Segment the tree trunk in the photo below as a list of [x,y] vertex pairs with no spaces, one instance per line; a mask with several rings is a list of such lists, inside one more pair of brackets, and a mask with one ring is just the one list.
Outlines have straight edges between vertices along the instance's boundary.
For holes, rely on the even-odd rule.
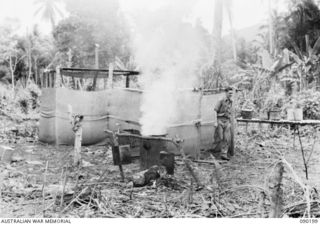
[[271,4],[271,0],[268,0],[268,7],[269,19],[268,24],[269,22],[269,52],[271,56],[273,53],[273,30],[272,19]]
[[236,63],[237,59],[237,54],[236,43],[236,39],[234,31],[233,22],[232,5],[232,0],[228,0],[231,2],[227,5],[226,4],[227,14],[228,12],[229,21],[231,29],[232,49],[233,47],[233,58]]
[[12,91],[14,94],[14,87],[15,89],[14,80],[14,72],[13,68],[12,57],[10,57],[9,61],[11,74],[12,82]]
[[35,69],[34,67],[35,75],[35,84],[38,85],[38,79],[39,81],[38,74],[37,59],[38,58],[34,58],[34,63]]
[[14,71],[12,67],[12,59],[10,56],[10,69],[11,73],[12,85],[12,93],[14,93]]
[[27,87],[31,78],[32,70],[32,65],[31,50],[31,37],[32,36],[28,35],[28,78],[26,82],[26,87]]
[[215,72],[216,78],[216,85],[218,89],[219,84],[219,80],[221,77],[221,47],[222,39],[221,37],[222,33],[223,7],[222,0],[215,0],[214,20],[213,35],[213,44],[214,42],[213,49],[213,64]]

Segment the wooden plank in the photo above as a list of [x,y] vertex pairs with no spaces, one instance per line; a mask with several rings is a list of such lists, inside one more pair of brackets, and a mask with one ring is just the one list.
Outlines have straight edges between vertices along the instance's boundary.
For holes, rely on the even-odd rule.
[[[98,71],[99,72],[103,72],[108,73],[109,71],[109,69],[97,69],[81,68],[67,68],[64,67],[60,69],[64,72],[67,71],[85,72],[93,71],[94,72]],[[126,74],[130,73],[130,75],[137,75],[141,74],[137,71],[129,70],[114,70],[115,73],[123,73],[120,75],[128,75]]]
[[[94,78],[96,75],[97,77],[98,78],[107,78],[109,75],[109,69],[89,69],[69,68],[61,68],[61,74],[64,76],[66,76],[78,78]],[[113,75],[116,76],[135,76],[141,74],[137,71],[117,70],[113,70]]]

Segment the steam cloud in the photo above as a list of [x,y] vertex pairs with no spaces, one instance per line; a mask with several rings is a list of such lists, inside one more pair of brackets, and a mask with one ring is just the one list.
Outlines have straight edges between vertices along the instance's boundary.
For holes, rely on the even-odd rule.
[[134,48],[135,58],[142,71],[142,82],[144,91],[141,108],[142,116],[140,120],[142,127],[141,131],[143,135],[157,135],[166,133],[168,125],[174,123],[178,117],[177,106],[178,102],[177,95],[179,89],[192,88],[196,85],[197,79],[195,71],[198,62],[200,58],[200,39],[197,33],[191,24],[183,21],[186,17],[192,8],[194,1],[172,1],[177,3],[148,14],[139,17],[137,22],[136,31],[137,35],[134,44]]

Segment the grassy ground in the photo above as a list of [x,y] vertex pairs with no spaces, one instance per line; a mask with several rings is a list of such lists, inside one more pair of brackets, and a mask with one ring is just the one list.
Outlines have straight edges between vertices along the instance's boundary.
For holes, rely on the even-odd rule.
[[[193,167],[207,188],[198,191],[180,157],[176,157],[176,166],[174,176],[164,176],[154,185],[137,188],[133,188],[128,182],[120,183],[120,175],[117,167],[112,164],[112,157],[110,149],[105,146],[82,147],[83,167],[79,170],[72,167],[72,147],[61,146],[57,147],[37,143],[23,142],[23,138],[15,144],[9,144],[17,150],[15,157],[17,161],[9,165],[1,163],[0,168],[1,192],[0,217],[139,217],[261,217],[267,216],[270,210],[270,202],[267,195],[263,204],[261,190],[268,189],[275,164],[283,156],[293,168],[298,177],[308,184],[311,188],[311,215],[319,217],[319,196],[317,192],[320,188],[319,174],[320,170],[320,152],[319,143],[313,144],[310,130],[304,128],[302,141],[307,155],[314,149],[309,162],[309,180],[306,182],[300,147],[296,139],[294,148],[293,137],[289,129],[251,126],[246,132],[245,128],[238,125],[236,139],[236,149],[235,156],[228,162],[220,162],[219,165],[192,162]],[[285,167],[283,182],[281,187],[283,191],[283,216],[302,216],[306,208],[304,192],[297,182],[289,169]],[[139,161],[123,167],[127,178],[139,171]],[[61,194],[64,185],[64,198],[61,206]],[[204,156],[205,160],[213,160],[208,156]],[[48,161],[48,170],[45,169]]]

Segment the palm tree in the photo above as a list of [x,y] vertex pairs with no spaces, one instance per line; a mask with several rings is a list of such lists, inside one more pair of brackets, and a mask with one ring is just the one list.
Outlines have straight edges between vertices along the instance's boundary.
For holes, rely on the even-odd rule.
[[269,19],[268,23],[269,27],[269,52],[271,56],[273,53],[273,30],[274,32],[272,21],[272,15],[271,4],[271,0],[268,0],[268,9]]
[[287,46],[291,49],[293,45],[297,47],[303,52],[308,52],[307,45],[305,39],[307,34],[309,36],[309,40],[312,46],[316,41],[320,34],[320,10],[313,0],[301,0],[296,2],[298,3],[294,6],[289,15],[286,19],[287,20],[288,32],[289,39],[291,46]]
[[34,3],[37,8],[34,14],[36,16],[41,16],[42,19],[48,22],[52,25],[52,27],[53,29],[56,24],[58,19],[64,17],[64,14],[61,8],[58,3],[59,3],[59,0],[35,0]]
[[[271,10],[273,11],[269,12],[269,17],[268,24],[263,24],[263,25],[259,27],[260,31],[260,33],[256,36],[260,38],[260,40],[255,40],[259,45],[261,47],[265,49],[268,49],[270,55],[276,56],[276,55],[280,53],[284,46],[285,42],[287,38],[287,23],[283,14],[279,14],[277,10]],[[271,36],[269,35],[272,34]]]

